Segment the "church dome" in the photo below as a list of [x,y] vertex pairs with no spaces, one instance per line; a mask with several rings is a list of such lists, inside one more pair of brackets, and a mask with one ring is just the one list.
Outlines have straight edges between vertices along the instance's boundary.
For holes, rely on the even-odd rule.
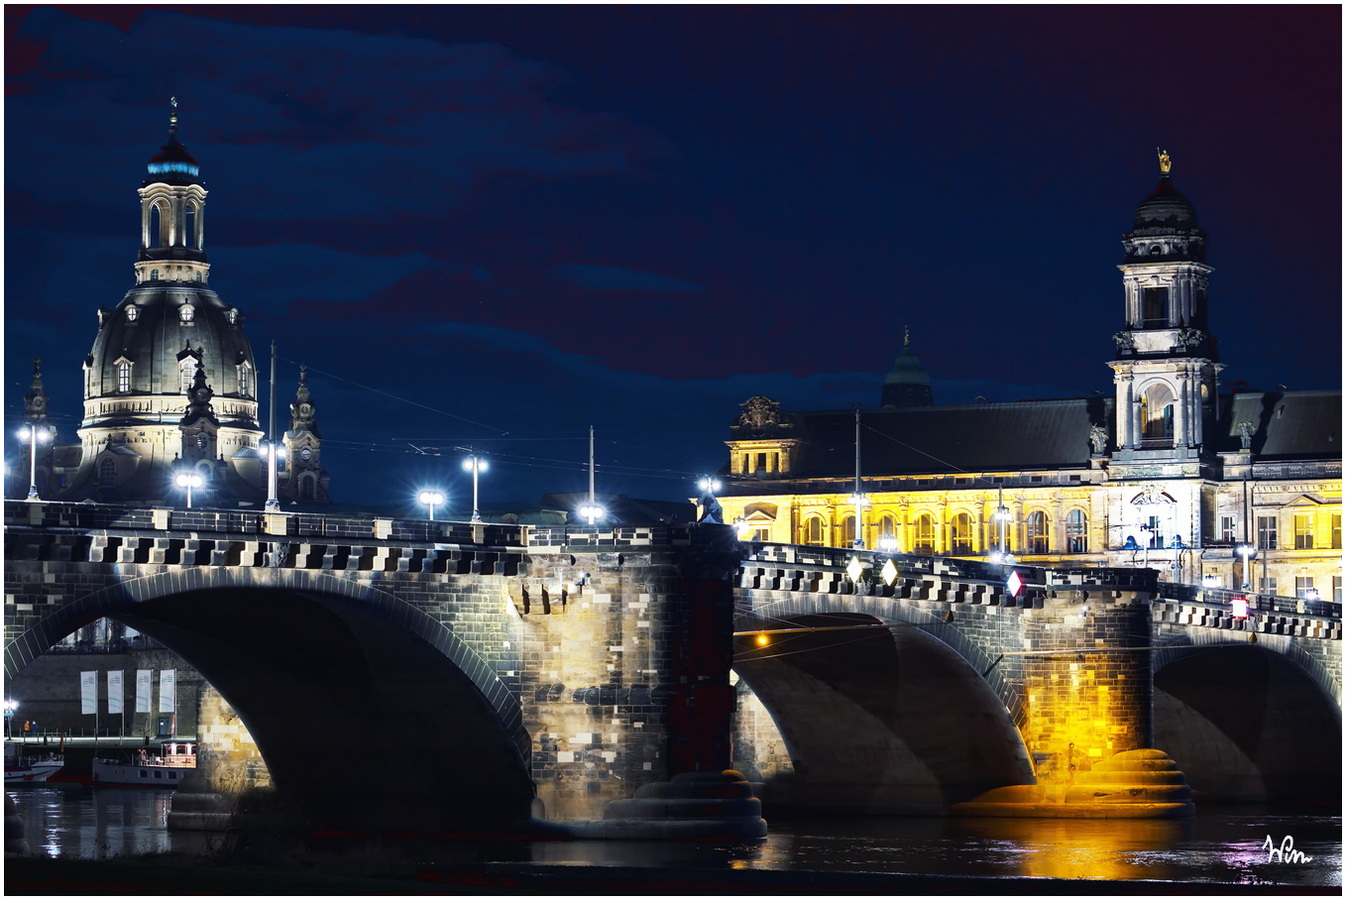
[[892,367],[885,378],[881,399],[881,406],[899,408],[933,406],[933,396],[931,379],[918,357],[911,351],[909,330],[905,333],[903,351],[894,360]]
[[222,419],[253,418],[256,394],[254,355],[243,329],[243,318],[237,309],[226,305],[215,292],[199,284],[148,281],[134,287],[110,312],[100,312],[101,323],[88,359],[87,398],[139,395],[160,395],[170,410],[186,408],[186,390],[199,362],[217,399],[216,405],[231,408],[226,398],[253,400],[233,416],[221,408]]
[[1166,172],[1161,177],[1158,185],[1141,203],[1136,211],[1134,219],[1134,229],[1144,228],[1163,227],[1182,229],[1194,229],[1198,228],[1196,211],[1188,199],[1174,188],[1169,176]]

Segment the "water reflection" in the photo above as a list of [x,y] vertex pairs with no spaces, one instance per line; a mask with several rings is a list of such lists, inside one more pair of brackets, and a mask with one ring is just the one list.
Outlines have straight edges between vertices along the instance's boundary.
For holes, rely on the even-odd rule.
[[35,855],[99,859],[170,851],[171,844],[166,825],[171,795],[169,791],[100,788],[96,790],[78,785],[35,786],[7,792],[14,801],[29,844]]
[[[655,870],[751,870],[889,873],[977,876],[992,878],[1042,877],[1075,879],[1341,886],[1341,817],[1312,810],[1299,814],[1242,808],[1227,810],[1205,808],[1188,820],[970,819],[851,817],[770,818],[771,834],[761,842],[690,843],[666,841],[450,841],[427,839],[380,839],[319,842],[300,848],[262,840],[261,866],[301,858],[325,870],[357,874],[379,873],[409,877],[441,867],[490,865],[628,867]],[[167,852],[217,861],[240,849],[226,837],[166,831],[170,792],[47,786],[11,790],[31,847],[39,855],[96,858]],[[1311,860],[1269,863],[1264,843],[1268,837],[1278,847],[1286,836]]]
[[958,820],[957,827],[970,837],[994,846],[999,844],[1018,856],[1019,875],[1035,877],[1112,880],[1152,879],[1165,881],[1178,875],[1168,851],[1181,845],[1193,832],[1193,820],[1093,819],[966,819]]

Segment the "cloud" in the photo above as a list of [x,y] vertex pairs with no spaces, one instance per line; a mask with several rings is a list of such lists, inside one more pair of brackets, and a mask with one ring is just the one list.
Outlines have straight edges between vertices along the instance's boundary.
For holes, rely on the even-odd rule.
[[701,286],[681,281],[655,273],[589,264],[563,264],[557,267],[558,276],[571,283],[584,287],[608,290],[628,290],[670,292],[699,292],[707,289]]
[[[549,63],[524,59],[497,43],[445,44],[415,37],[363,34],[328,29],[251,25],[162,10],[148,10],[124,33],[111,25],[77,19],[52,9],[36,9],[26,18],[17,37],[46,44],[36,65],[20,77],[33,92],[7,98],[8,151],[48,153],[55,171],[83,171],[91,165],[91,145],[145,148],[148,134],[129,123],[157,121],[145,108],[159,102],[166,133],[169,93],[179,96],[182,140],[211,148],[199,155],[205,176],[229,166],[248,173],[248,186],[269,201],[255,206],[254,215],[325,218],[336,214],[394,216],[403,211],[436,212],[464,202],[479,177],[508,173],[548,179],[629,173],[672,154],[667,142],[615,114],[582,110],[550,99],[570,77]],[[52,140],[73,128],[63,111],[78,107],[96,111],[78,124],[81,141]],[[192,47],[190,65],[165,68],[163,47]],[[145,97],[145,84],[162,84],[162,97]]]
[[225,247],[229,266],[211,286],[224,291],[223,285],[241,283],[246,299],[237,301],[245,312],[254,308],[283,309],[289,302],[298,299],[335,303],[358,302],[413,275],[443,268],[443,264],[423,254],[415,252],[394,256],[368,256],[317,246],[290,242],[256,247]]

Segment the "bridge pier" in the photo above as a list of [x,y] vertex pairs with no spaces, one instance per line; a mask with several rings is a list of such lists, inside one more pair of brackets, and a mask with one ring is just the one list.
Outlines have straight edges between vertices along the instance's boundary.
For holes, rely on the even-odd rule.
[[1022,611],[1024,703],[1019,727],[1034,764],[1038,784],[1002,787],[950,808],[956,815],[1161,818],[1189,816],[1195,811],[1183,772],[1166,754],[1153,748],[1153,692],[1150,591],[1092,587],[1044,591],[1042,602]]

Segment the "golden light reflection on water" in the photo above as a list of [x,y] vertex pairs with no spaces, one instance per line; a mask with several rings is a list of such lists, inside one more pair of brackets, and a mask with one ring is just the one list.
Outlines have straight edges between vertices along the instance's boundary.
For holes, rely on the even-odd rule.
[[1191,831],[1190,820],[1106,819],[959,819],[960,829],[977,838],[1009,842],[1022,850],[1019,875],[1033,877],[1118,880],[1169,878],[1176,874],[1165,858],[1168,851]]

